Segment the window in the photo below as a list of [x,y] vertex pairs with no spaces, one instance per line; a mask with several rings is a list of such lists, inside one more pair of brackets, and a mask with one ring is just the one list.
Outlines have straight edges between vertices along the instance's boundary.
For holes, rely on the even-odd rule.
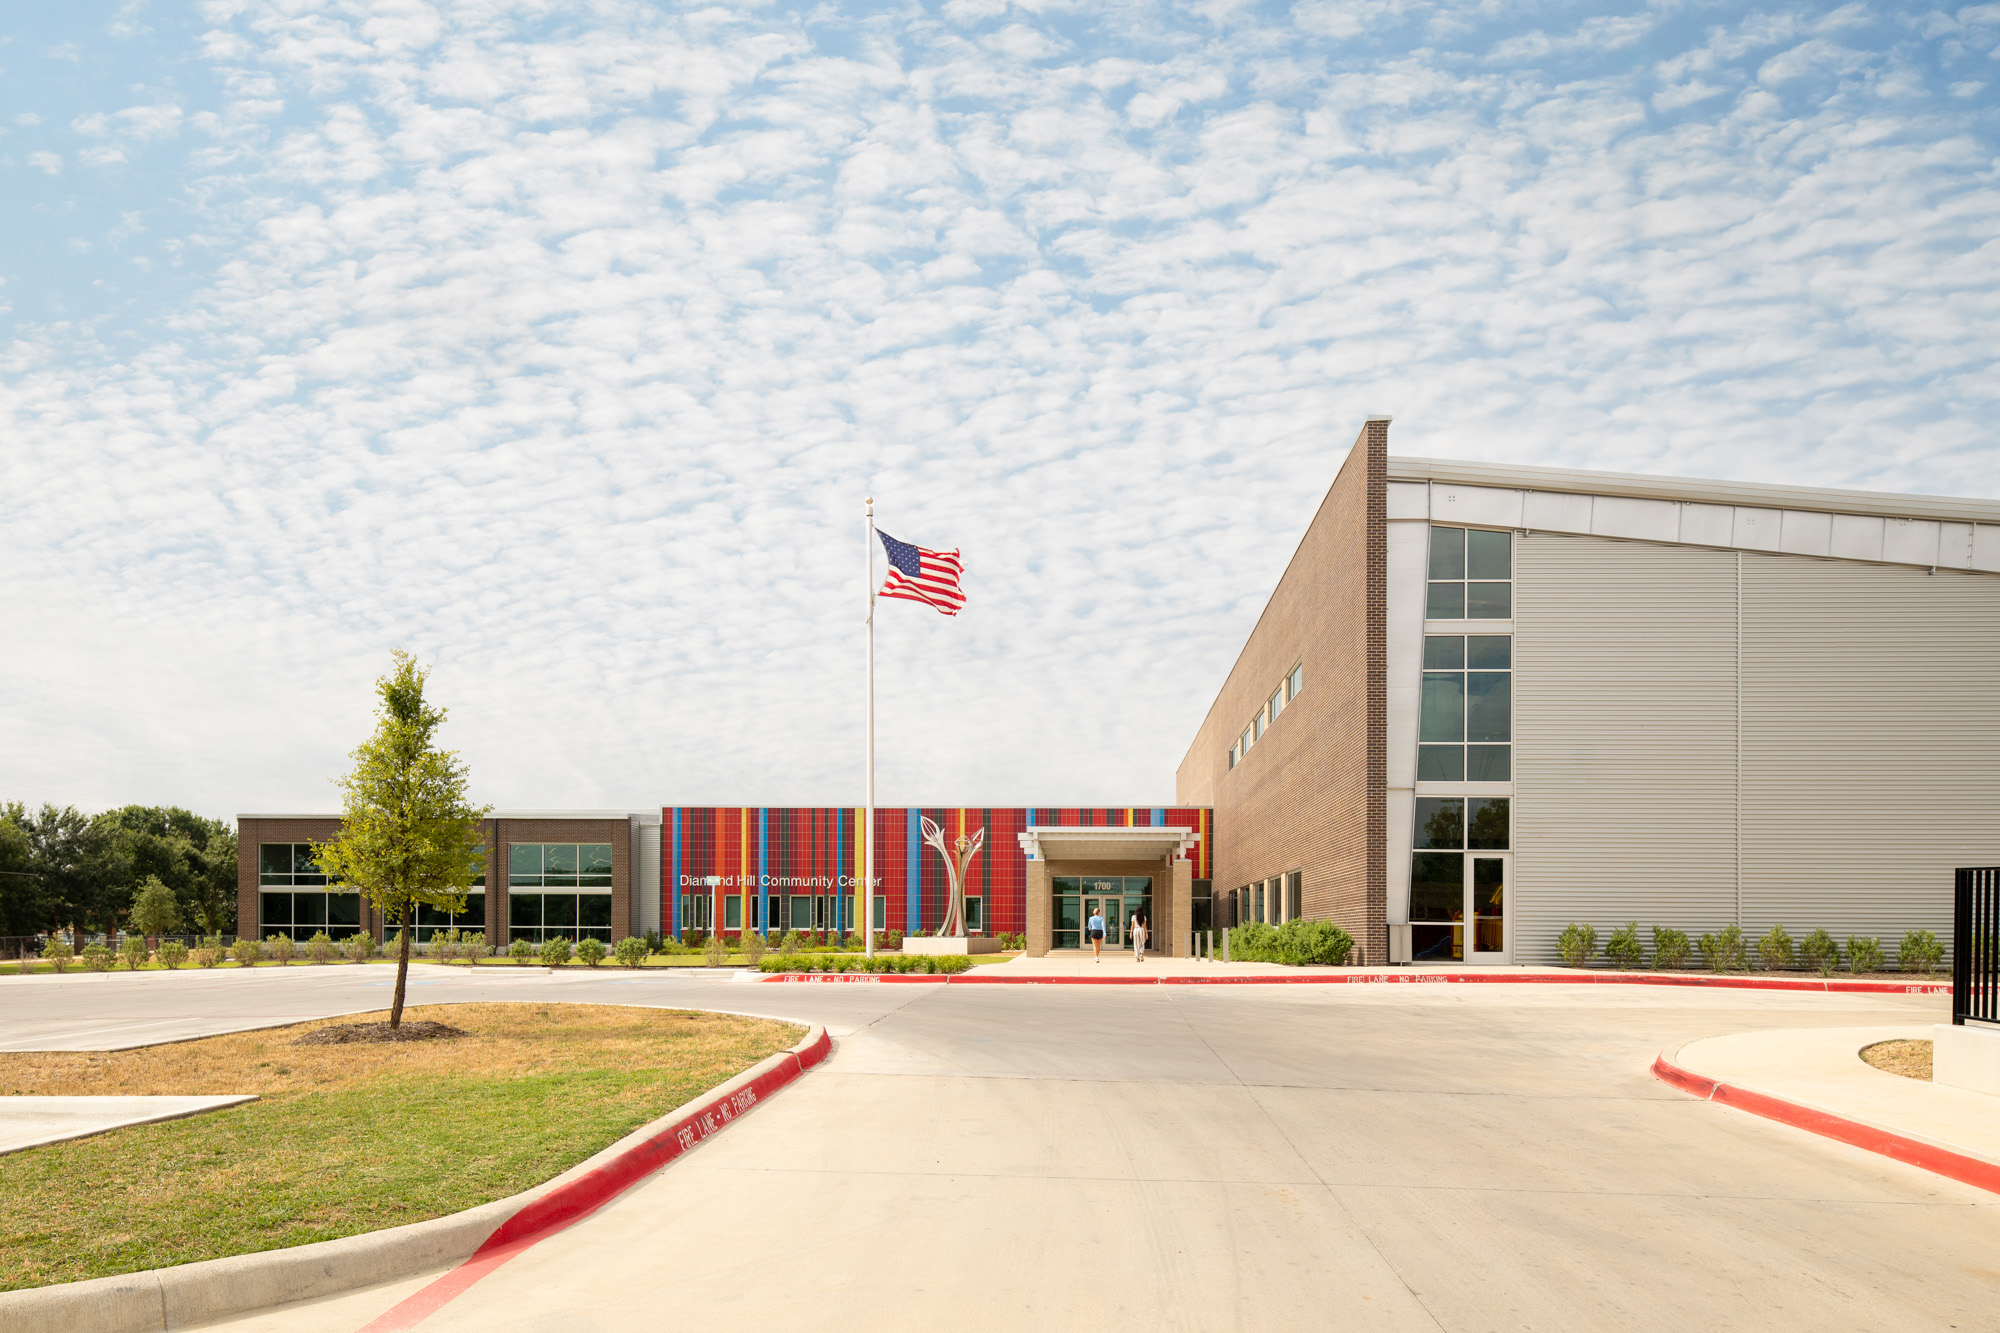
[[1261,709],[1259,713],[1253,720],[1252,727],[1253,739],[1261,739],[1267,726],[1266,714]]
[[1511,636],[1500,635],[1430,635],[1425,637],[1420,697],[1418,782],[1498,782],[1511,781]]
[[1241,754],[1246,755],[1257,737],[1251,728],[1246,728],[1239,739],[1238,748]]
[[1431,527],[1426,618],[1433,620],[1505,619],[1512,618],[1511,533],[1461,528]]
[[1287,702],[1296,698],[1302,689],[1302,663],[1293,667],[1287,678],[1285,688]]
[[323,889],[279,890],[264,889],[260,893],[260,932],[264,937],[280,934],[303,942],[322,930],[332,939],[342,939],[360,932],[361,907],[359,894],[328,892]]
[[[1505,798],[1417,797],[1415,804],[1410,909],[1414,961],[1462,960],[1465,956],[1466,852],[1505,851],[1511,847],[1511,801]],[[1476,914],[1476,951],[1498,951],[1505,946],[1498,906],[1490,915],[1481,907]],[[1481,860],[1474,867],[1482,874],[1497,874],[1498,860]],[[1482,903],[1483,883],[1471,885],[1475,904]],[[1497,882],[1489,890],[1494,896],[1503,891]]]
[[1240,746],[1233,743],[1228,753],[1228,767],[1233,770],[1239,761],[1240,755]]
[[1286,891],[1286,920],[1298,920],[1303,916],[1302,897],[1302,872],[1292,872],[1285,877]]
[[968,932],[984,932],[983,898],[978,896],[966,896],[965,903],[966,928]]
[[486,932],[485,897],[483,891],[466,894],[463,911],[453,914],[420,903],[416,910],[415,940],[428,943],[436,934],[446,930],[469,931],[482,935]]
[[311,843],[266,843],[259,846],[259,886],[324,886],[328,880],[312,857]]
[[611,940],[612,857],[610,844],[510,844],[508,851],[508,937],[538,944],[548,938]]
[[1284,686],[1280,685],[1267,702],[1266,711],[1270,720],[1274,722],[1285,707],[1286,702]]
[[[1152,879],[1147,876],[1121,876],[1095,875],[1086,877],[1058,876],[1052,883],[1052,947],[1058,949],[1078,949],[1088,942],[1082,939],[1082,927],[1089,914],[1085,907],[1097,907],[1108,918],[1128,923],[1135,912],[1151,912]],[[968,898],[968,915],[980,909],[983,929],[983,909],[972,908],[973,898]]]

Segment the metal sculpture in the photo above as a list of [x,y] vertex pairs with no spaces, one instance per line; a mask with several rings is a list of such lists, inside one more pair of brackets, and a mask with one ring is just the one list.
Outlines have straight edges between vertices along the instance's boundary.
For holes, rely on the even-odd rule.
[[967,934],[964,885],[969,864],[983,848],[986,830],[982,826],[971,838],[962,834],[955,842],[956,860],[947,848],[942,829],[928,817],[921,817],[921,825],[925,842],[937,850],[944,862],[949,884],[948,904],[944,918],[934,936],[941,938],[964,938]]

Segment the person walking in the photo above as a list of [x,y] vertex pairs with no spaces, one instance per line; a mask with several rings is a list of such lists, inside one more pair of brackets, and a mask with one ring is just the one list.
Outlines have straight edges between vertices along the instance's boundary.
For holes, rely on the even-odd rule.
[[1149,928],[1145,914],[1141,912],[1135,914],[1132,920],[1131,927],[1135,961],[1141,963],[1145,962],[1145,951],[1149,933]]
[[1094,962],[1101,962],[1101,948],[1105,935],[1105,921],[1099,910],[1093,910],[1087,922],[1087,933],[1092,945]]

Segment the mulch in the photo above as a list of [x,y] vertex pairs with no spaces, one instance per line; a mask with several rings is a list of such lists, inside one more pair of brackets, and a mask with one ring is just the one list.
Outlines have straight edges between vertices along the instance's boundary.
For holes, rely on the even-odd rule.
[[386,1022],[334,1026],[318,1029],[299,1038],[292,1044],[302,1046],[362,1043],[409,1042],[461,1038],[469,1035],[465,1030],[440,1022],[412,1020],[393,1028]]

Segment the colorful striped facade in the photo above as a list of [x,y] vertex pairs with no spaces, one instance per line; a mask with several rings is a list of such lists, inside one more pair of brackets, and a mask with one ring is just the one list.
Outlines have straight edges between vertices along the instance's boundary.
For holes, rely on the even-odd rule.
[[[661,812],[661,921],[671,933],[708,926],[717,902],[724,934],[751,928],[853,930],[855,885],[862,879],[861,809],[850,807],[668,807]],[[910,933],[937,927],[944,911],[949,882],[941,856],[922,841],[921,819],[927,817],[941,827],[948,845],[985,828],[985,846],[968,869],[967,896],[979,900],[979,927],[986,934],[1018,933],[1027,930],[1027,862],[1018,834],[1032,827],[1166,827],[1194,829],[1202,835],[1189,857],[1196,882],[1208,881],[1212,852],[1211,812],[1206,808],[880,807],[875,812],[875,868],[876,926]]]

